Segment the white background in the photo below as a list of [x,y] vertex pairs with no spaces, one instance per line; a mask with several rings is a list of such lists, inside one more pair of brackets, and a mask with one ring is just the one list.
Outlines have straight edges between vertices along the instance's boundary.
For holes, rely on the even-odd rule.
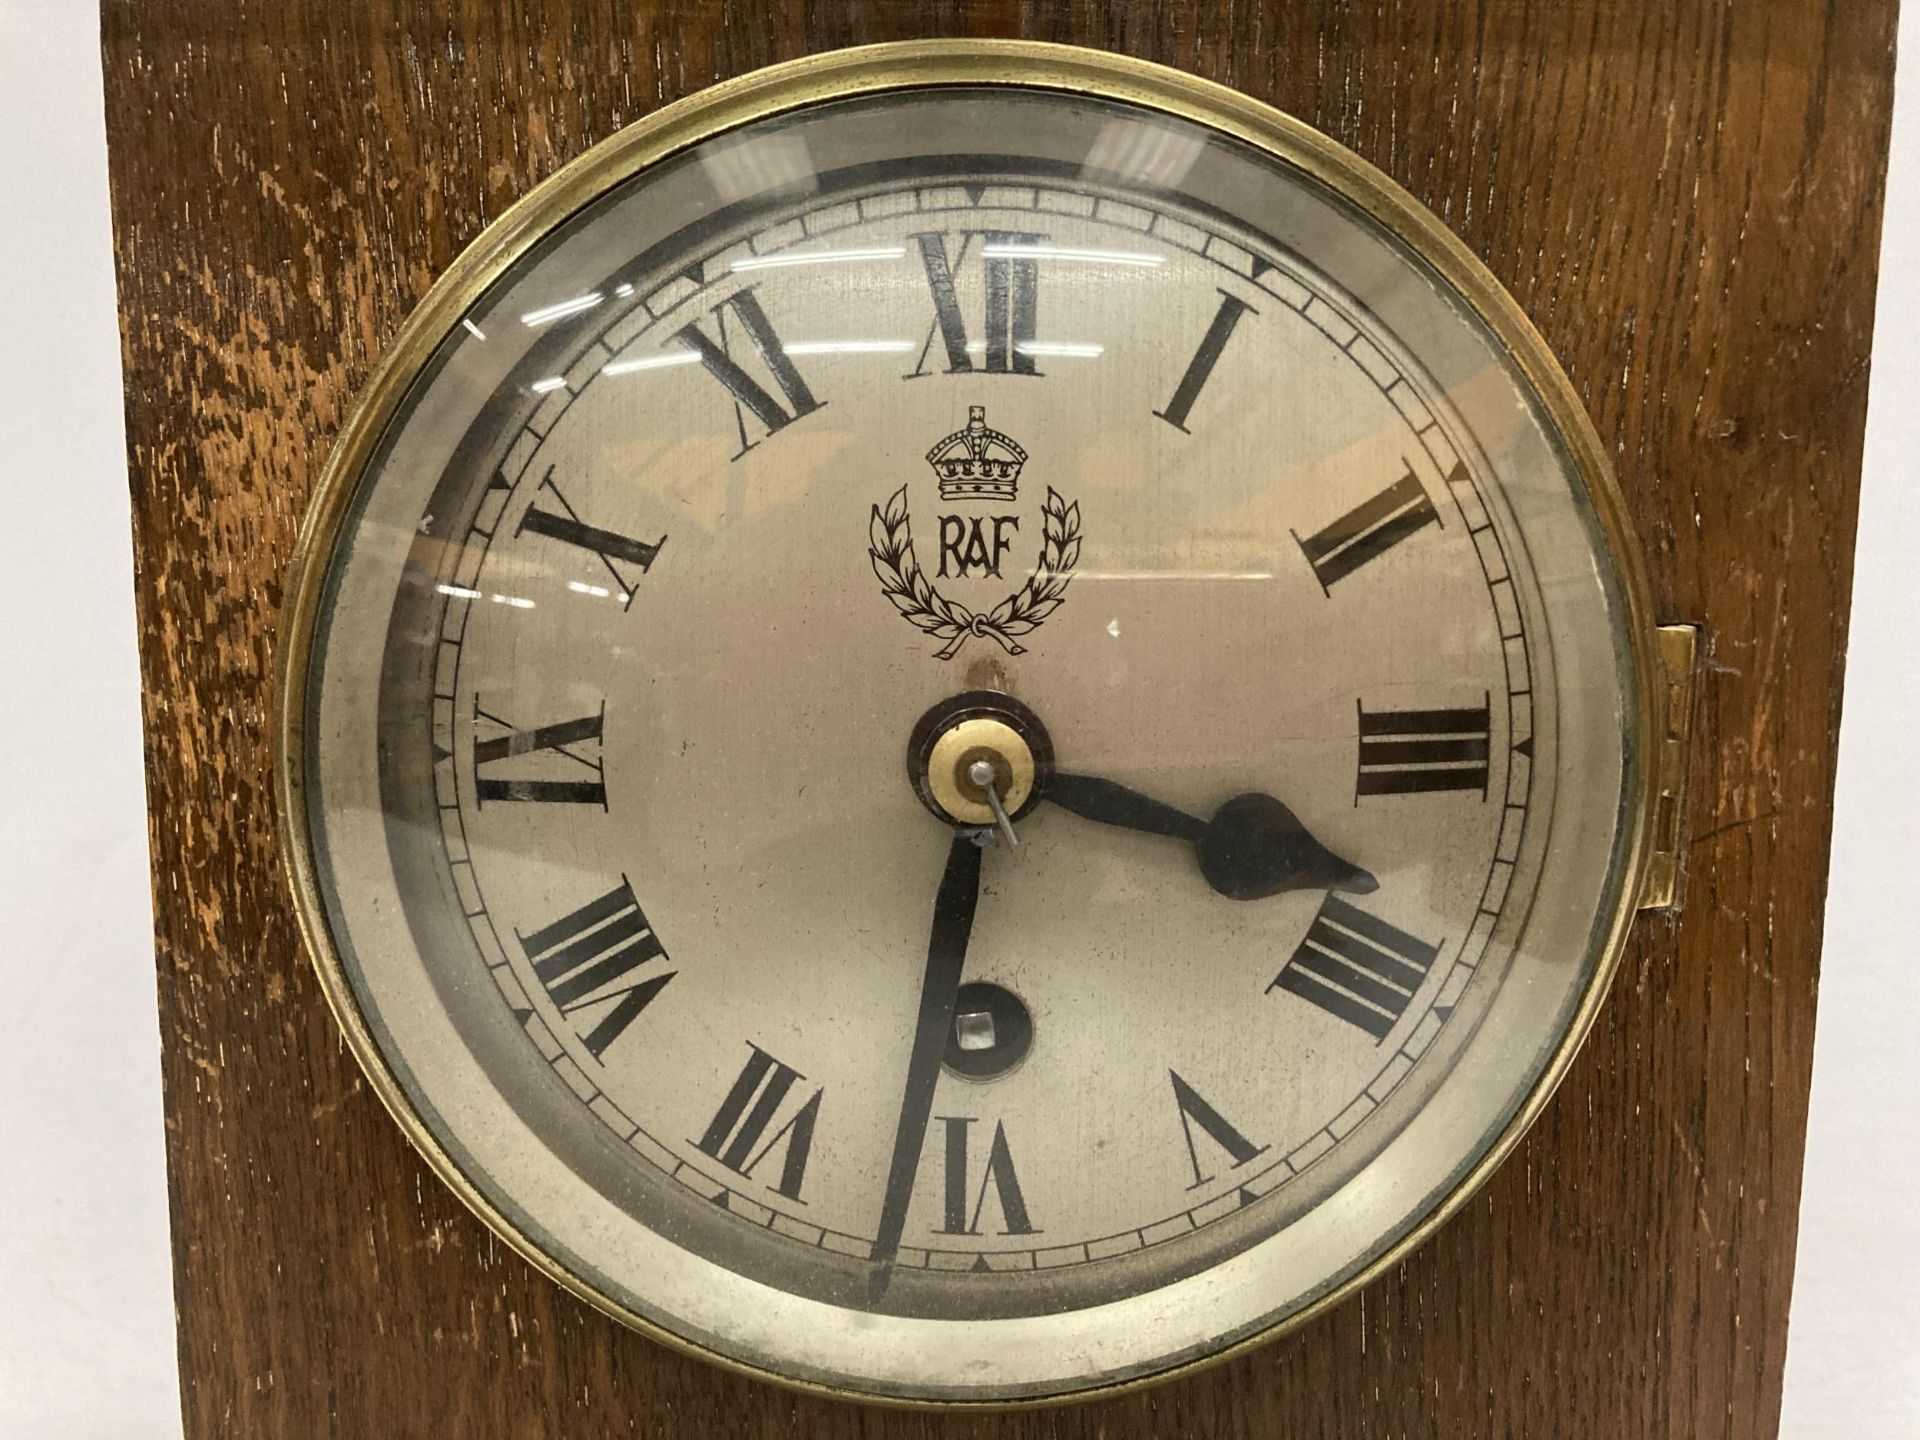
[[[10,980],[0,1038],[0,1435],[26,1440],[159,1440],[179,1435],[129,535],[96,8],[82,0],[0,0],[0,423],[7,441],[0,552],[0,954]],[[1812,1106],[1782,1434],[1788,1440],[1908,1440],[1920,1434],[1920,949],[1910,917],[1920,893],[1920,748],[1912,745],[1920,591],[1905,550],[1920,521],[1920,173],[1920,65],[1903,69],[1883,257]],[[1920,2],[1908,0],[1901,35],[1920,56]]]

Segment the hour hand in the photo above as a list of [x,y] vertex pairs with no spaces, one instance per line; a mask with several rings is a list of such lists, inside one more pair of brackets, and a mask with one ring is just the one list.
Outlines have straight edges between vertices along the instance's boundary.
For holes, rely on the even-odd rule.
[[1193,845],[1203,877],[1218,894],[1241,900],[1259,899],[1292,890],[1336,890],[1363,895],[1378,888],[1371,873],[1339,857],[1317,840],[1284,803],[1265,793],[1249,792],[1226,801],[1205,821],[1109,779],[1055,772],[1045,793],[1047,799],[1088,820],[1183,840]]

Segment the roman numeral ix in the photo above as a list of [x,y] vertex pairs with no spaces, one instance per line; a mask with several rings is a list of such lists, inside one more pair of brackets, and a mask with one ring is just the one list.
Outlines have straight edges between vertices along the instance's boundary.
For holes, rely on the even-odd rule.
[[789,1115],[785,1122],[767,1136],[795,1084],[805,1076],[748,1041],[751,1054],[697,1145],[697,1149],[748,1179],[773,1149],[785,1145],[778,1183],[772,1188],[784,1197],[802,1204],[801,1191],[823,1092],[823,1086]]
[[1040,375],[1032,350],[1037,324],[1038,270],[1036,259],[1021,254],[1022,247],[1038,244],[1046,237],[1022,232],[975,231],[963,233],[959,250],[950,258],[944,233],[919,232],[910,237],[916,244],[936,314],[914,371],[906,379],[928,375],[927,362],[937,336],[946,356],[945,374],[975,373],[973,354],[955,276],[978,240],[985,274],[984,372]]
[[1476,708],[1369,711],[1358,700],[1358,769],[1355,804],[1361,796],[1478,790],[1486,799],[1489,778],[1490,698]]
[[[593,715],[526,730],[515,729],[510,722],[483,709],[476,694],[474,705],[473,763],[477,798],[482,806],[488,801],[594,804],[606,807],[603,762],[600,749],[605,707]],[[514,776],[491,773],[490,769],[536,769],[528,757],[557,757],[588,772],[592,778],[554,778],[548,773]],[[484,739],[480,734],[483,724],[504,732]],[[569,766],[548,764],[538,770],[566,770]]]
[[1428,525],[1442,522],[1411,467],[1401,479],[1308,538],[1294,537],[1309,561],[1324,592],[1330,593],[1331,586]]
[[[822,407],[787,352],[754,293],[754,286],[747,286],[711,308],[718,324],[719,340],[712,339],[694,322],[676,331],[675,338],[698,357],[705,369],[728,390],[734,400],[742,447],[733,458],[737,460],[759,442],[749,439],[744,413],[751,412],[770,435]],[[729,310],[750,341],[753,349],[783,395],[784,405],[732,357],[727,315]]]
[[1372,1035],[1377,1041],[1385,1039],[1413,999],[1440,950],[1386,923],[1330,893],[1303,941],[1266,990],[1283,989]]
[[[515,536],[530,533],[546,536],[595,554],[617,585],[623,609],[631,605],[636,582],[629,572],[634,566],[644,576],[667,540],[665,534],[656,542],[646,543],[612,531],[585,524],[553,480],[553,467],[549,467],[535,494],[535,498],[516,527]],[[551,510],[541,508],[541,492],[549,493],[556,508]]]
[[618,1040],[678,972],[641,976],[635,973],[650,962],[667,956],[624,876],[619,886],[528,936],[516,934],[537,978],[554,1005],[566,1016],[588,1015],[592,1027],[579,1033],[588,1050],[598,1059]]

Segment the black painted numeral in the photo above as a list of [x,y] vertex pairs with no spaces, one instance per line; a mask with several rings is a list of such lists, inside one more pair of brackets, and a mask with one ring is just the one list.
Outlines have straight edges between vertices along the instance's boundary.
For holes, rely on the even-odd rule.
[[1210,377],[1229,339],[1242,318],[1248,314],[1259,314],[1249,304],[1221,289],[1221,303],[1165,409],[1153,413],[1184,433],[1189,433],[1186,422],[1193,405]]
[[1285,989],[1382,1041],[1408,1007],[1441,948],[1427,944],[1330,893],[1302,943],[1266,990]]
[[970,1203],[969,1135],[977,1117],[943,1116],[945,1157],[943,1222],[939,1233],[977,1236],[989,1186],[994,1190],[1002,1221],[1001,1235],[1023,1235],[1041,1233],[1033,1226],[1018,1180],[1003,1124],[996,1121],[984,1171]]
[[1323,591],[1427,525],[1440,523],[1439,516],[1411,467],[1400,480],[1308,538],[1294,537],[1312,566]]
[[1189,1189],[1198,1188],[1215,1178],[1203,1170],[1199,1148],[1196,1143],[1195,1126],[1232,1161],[1230,1168],[1239,1168],[1269,1148],[1254,1145],[1176,1072],[1169,1069],[1169,1074],[1195,1179]]
[[[905,378],[917,378],[928,373],[926,364],[936,337],[945,350],[947,374],[985,372],[1035,376],[1040,374],[1031,348],[1037,332],[1038,270],[1036,259],[1019,254],[1021,247],[1039,244],[1045,237],[1037,234],[999,231],[963,232],[959,251],[950,258],[944,233],[920,232],[910,237],[916,244],[936,312],[915,371]],[[978,241],[982,253],[986,286],[983,367],[976,367],[954,276]]]
[[1369,712],[1358,700],[1358,770],[1356,804],[1360,796],[1479,790],[1484,801],[1488,788],[1491,727],[1489,695],[1478,708],[1395,710]]
[[[719,340],[712,339],[693,322],[678,330],[675,336],[734,397],[742,447],[733,458],[737,459],[759,443],[748,438],[744,412],[751,411],[770,435],[822,407],[786,350],[750,285],[712,307],[719,328]],[[784,405],[730,355],[727,314],[730,310],[782,394]]]
[[[606,805],[603,762],[600,749],[605,709],[589,716],[524,730],[482,708],[476,695],[474,710],[473,762],[478,802],[501,801]],[[507,776],[486,773],[485,767],[536,768],[529,759],[545,756],[547,770],[564,770],[566,766],[552,763],[555,757],[590,772],[593,779],[554,778],[549,774]],[[484,726],[500,732],[484,739],[480,734]]]
[[[535,494],[535,498],[515,529],[516,536],[526,533],[540,534],[588,551],[597,556],[616,583],[623,608],[630,606],[636,582],[627,570],[636,565],[642,575],[646,574],[666,541],[665,534],[652,544],[584,523],[553,480],[553,467],[549,467]],[[557,510],[540,509],[541,492],[549,492]]]
[[516,934],[538,980],[562,1014],[591,1013],[592,1026],[580,1034],[589,1051],[598,1059],[618,1040],[678,972],[640,976],[633,973],[652,961],[668,957],[624,876],[619,886],[531,935]]
[[748,1179],[772,1150],[784,1144],[785,1148],[776,1193],[802,1204],[801,1191],[823,1093],[820,1087],[768,1137],[768,1133],[795,1084],[806,1077],[749,1041],[750,1055],[696,1147],[704,1153]]

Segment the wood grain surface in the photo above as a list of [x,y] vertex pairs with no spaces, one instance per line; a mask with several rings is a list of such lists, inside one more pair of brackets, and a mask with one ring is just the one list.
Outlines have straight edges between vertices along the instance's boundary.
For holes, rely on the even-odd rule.
[[[181,1359],[190,1437],[926,1436],[1751,1437],[1775,1433],[1786,1337],[1893,58],[1895,0],[1227,0],[1212,3],[674,0],[108,0],[104,52],[133,494]],[[1549,337],[1613,449],[1645,545],[1662,619],[1701,620],[1709,633],[1694,734],[1689,901],[1680,921],[1645,917],[1595,1034],[1542,1122],[1489,1187],[1424,1250],[1321,1322],[1224,1367],[1119,1400],[1005,1417],[891,1412],[798,1397],[670,1353],[593,1313],[492,1240],[411,1152],[345,1053],[303,956],[277,862],[269,788],[270,674],[282,580],[304,504],[349,399],[408,311],[462,245],[537,179],[655,106],[759,65],[847,43],[942,34],[1028,36],[1128,51],[1227,83],[1307,119],[1393,174],[1483,257]]]

